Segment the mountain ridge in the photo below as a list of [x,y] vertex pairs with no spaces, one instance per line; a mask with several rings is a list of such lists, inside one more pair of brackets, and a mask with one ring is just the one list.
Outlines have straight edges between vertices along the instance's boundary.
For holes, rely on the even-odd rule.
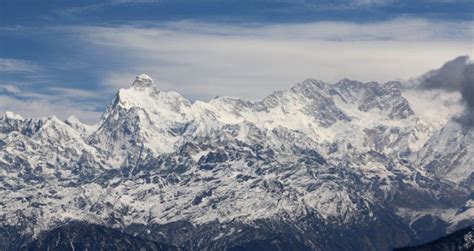
[[[145,239],[190,249],[215,249],[258,246],[278,239],[277,244],[298,243],[313,250],[346,249],[388,250],[394,247],[426,241],[431,235],[441,235],[471,222],[474,217],[474,201],[472,197],[472,156],[449,146],[444,139],[453,137],[470,151],[473,137],[471,129],[458,130],[456,125],[449,122],[439,129],[423,122],[411,108],[399,82],[365,83],[344,79],[335,84],[309,79],[285,91],[278,91],[256,102],[226,97],[192,103],[178,93],[160,91],[149,76],[141,74],[129,89],[120,89],[97,125],[88,126],[72,116],[63,122],[57,118],[26,119],[9,112],[0,118],[0,163],[2,196],[13,202],[0,204],[0,219],[5,229],[14,229],[20,235],[33,240],[42,233],[71,220],[83,221],[125,231],[132,235],[142,233]],[[151,229],[170,232],[165,237],[147,233]],[[338,231],[348,239],[339,246],[335,242]],[[286,238],[275,236],[275,231],[284,231]],[[393,236],[369,235],[389,231]],[[305,235],[306,230],[318,232],[317,236]],[[183,238],[173,238],[171,233],[180,233]],[[182,230],[179,221],[190,225]],[[457,162],[451,170],[445,167]],[[356,234],[351,228],[362,231]],[[206,239],[202,244],[196,239]]]

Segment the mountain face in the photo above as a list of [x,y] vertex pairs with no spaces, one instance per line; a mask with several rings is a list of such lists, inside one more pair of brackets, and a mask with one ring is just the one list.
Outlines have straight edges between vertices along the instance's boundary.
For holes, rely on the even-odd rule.
[[119,231],[107,228],[103,226],[96,225],[78,222],[72,222],[66,225],[47,232],[39,236],[36,240],[29,244],[23,249],[28,250],[36,251],[41,250],[55,250],[59,251],[74,250],[150,250],[171,251],[178,250],[178,248],[160,243],[142,239],[129,235]]
[[84,125],[73,116],[63,122],[55,117],[27,119],[7,111],[0,119],[0,219],[0,248],[6,250],[33,248],[54,249],[57,242],[65,245],[74,238],[96,238],[100,249],[117,242],[116,249],[152,249],[175,248],[187,250],[389,250],[395,247],[418,244],[474,223],[473,168],[473,130],[450,120],[441,126],[429,124],[419,118],[403,95],[401,82],[365,83],[346,79],[334,84],[309,79],[288,90],[275,92],[258,102],[226,97],[216,98],[207,102],[190,102],[178,93],[160,91],[148,75],[140,75],[128,89],[121,89],[95,126]]

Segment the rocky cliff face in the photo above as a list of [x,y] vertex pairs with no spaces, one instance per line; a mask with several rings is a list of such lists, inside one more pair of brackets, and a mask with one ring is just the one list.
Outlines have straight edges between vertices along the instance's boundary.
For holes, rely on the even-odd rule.
[[[192,103],[177,93],[160,91],[148,76],[140,75],[130,88],[120,90],[96,126],[87,126],[73,117],[63,122],[57,118],[25,119],[8,111],[0,120],[0,196],[1,245],[3,249],[20,249],[31,244],[43,247],[56,240],[56,232],[69,222],[104,226],[111,230],[101,232],[104,244],[118,232],[125,234],[126,245],[135,245],[132,237],[147,240],[151,246],[161,244],[181,249],[236,250],[288,250],[290,246],[300,250],[388,250],[395,247],[422,242],[474,222],[472,130],[451,121],[440,127],[431,125],[419,118],[403,95],[400,82],[364,83],[345,79],[333,85],[316,80],[307,80],[286,91],[275,92],[257,103],[235,98],[217,98],[207,102],[197,101]],[[60,234],[65,241],[73,237]]]

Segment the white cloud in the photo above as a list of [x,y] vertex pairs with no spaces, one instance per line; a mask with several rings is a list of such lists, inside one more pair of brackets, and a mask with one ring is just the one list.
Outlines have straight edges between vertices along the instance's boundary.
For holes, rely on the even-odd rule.
[[58,87],[51,87],[47,89],[53,93],[50,94],[52,94],[60,96],[64,98],[85,99],[94,99],[99,97],[103,94],[102,93],[90,90],[85,90],[72,88]]
[[112,27],[82,27],[78,30],[90,42],[104,50],[110,50],[128,64],[128,68],[109,72],[104,77],[103,83],[111,88],[127,87],[136,75],[143,72],[151,75],[162,89],[178,91],[191,98],[211,98],[216,95],[235,96],[252,99],[260,98],[275,90],[285,89],[306,78],[316,78],[331,82],[347,77],[364,81],[385,81],[397,79],[407,79],[421,74],[459,55],[472,54],[472,23],[464,22],[435,22],[418,19],[397,19],[385,22],[361,24],[357,23],[324,22],[284,25],[263,25],[245,26],[182,22],[165,24],[158,27],[144,28],[130,26]]
[[101,94],[77,89],[65,88],[49,88],[50,93],[46,94],[30,91],[22,90],[16,86],[11,84],[0,84],[0,111],[13,111],[25,117],[29,117],[34,118],[51,116],[54,115],[60,118],[65,119],[73,114],[84,122],[89,123],[95,123],[99,117],[101,113],[96,111],[96,107],[92,105],[88,105],[83,102],[77,102],[85,99],[96,98]]
[[38,66],[28,61],[24,60],[13,59],[5,58],[0,58],[0,72],[34,72],[38,70]]
[[18,94],[20,91],[15,85],[5,84],[6,85],[0,84],[0,93],[11,94]]
[[353,3],[357,5],[379,5],[386,4],[394,1],[392,0],[354,0]]
[[30,99],[24,100],[9,96],[0,96],[1,99],[0,104],[0,111],[13,111],[25,117],[32,118],[45,117],[54,115],[60,118],[64,119],[72,115],[74,115],[86,123],[96,123],[101,113],[92,110],[94,107],[81,106],[64,100],[53,102],[48,99]]
[[436,89],[426,90],[421,90],[412,88],[414,89],[408,89],[404,91],[404,96],[410,104],[410,106],[421,119],[429,124],[432,124],[436,126],[441,126],[448,120],[455,116],[459,116],[463,112],[464,108],[461,95],[459,92],[450,92],[443,90]]

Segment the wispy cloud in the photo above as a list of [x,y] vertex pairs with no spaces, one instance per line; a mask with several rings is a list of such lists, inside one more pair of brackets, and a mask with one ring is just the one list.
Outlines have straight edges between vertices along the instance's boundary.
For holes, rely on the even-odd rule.
[[3,85],[0,84],[0,94],[9,95],[15,95],[19,93],[20,93],[20,91],[15,85],[11,85],[7,84]]
[[7,58],[0,58],[0,72],[34,72],[38,70],[40,67],[28,61],[24,60],[13,59]]
[[41,66],[37,61],[24,60],[8,58],[0,58],[0,113],[6,110],[17,112],[26,117],[36,117],[56,115],[61,118],[65,118],[73,114],[88,122],[95,122],[98,118],[97,106],[101,109],[107,105],[104,103],[104,96],[101,90],[94,90],[77,87],[73,87],[69,84],[63,82],[53,75],[56,73],[63,72],[76,65],[61,64],[54,69],[43,63]]
[[331,82],[347,77],[364,81],[384,81],[409,78],[436,67],[444,62],[457,56],[472,53],[471,40],[471,22],[437,22],[418,19],[396,19],[390,21],[369,23],[321,22],[302,24],[276,25],[249,25],[245,26],[187,22],[170,23],[159,26],[146,27],[130,26],[106,27],[80,27],[77,31],[99,50],[120,56],[116,59],[124,64],[124,68],[107,72],[102,82],[105,86],[116,88],[128,86],[133,76],[143,72],[151,74],[162,89],[178,91],[191,98],[210,98],[217,95],[238,96],[251,99],[261,98],[274,90],[285,89],[306,78],[317,78]]
[[[49,67],[46,75],[34,62],[6,59],[0,60],[4,72],[18,72],[17,76],[27,76],[22,83],[9,81],[17,77],[0,79],[4,84],[0,84],[0,110],[18,111],[25,116],[38,116],[56,114],[64,118],[73,113],[85,121],[91,122],[98,119],[98,110],[103,109],[119,88],[129,87],[135,76],[141,73],[147,73],[153,77],[160,89],[177,91],[191,99],[208,99],[217,96],[236,96],[249,99],[259,99],[276,90],[286,89],[306,78],[315,78],[330,82],[334,82],[346,77],[363,81],[384,81],[410,78],[432,69],[457,56],[472,54],[472,22],[446,22],[421,19],[395,19],[389,21],[365,23],[345,22],[319,22],[292,24],[227,24],[187,21],[163,23],[145,23],[123,26],[81,26],[53,27],[55,34],[61,33],[74,43],[74,47],[81,52],[76,56]],[[77,80],[82,69],[94,77]],[[77,63],[84,62],[86,57],[88,64],[67,73],[69,67],[77,67]],[[51,80],[51,75],[61,73],[63,78]]]
[[101,113],[94,110],[94,107],[85,106],[79,107],[77,105],[66,100],[58,101],[52,101],[48,99],[21,99],[9,96],[1,96],[0,105],[0,111],[4,112],[7,111],[13,111],[25,117],[33,118],[50,116],[54,115],[64,119],[73,114],[81,119],[83,122],[92,124],[96,122]]
[[[351,22],[336,22],[324,21],[308,23],[292,24],[280,24],[266,25],[258,24],[241,26],[237,25],[193,22],[189,21],[174,22],[153,28],[145,29],[140,29],[151,31],[155,30],[160,31],[162,35],[177,33],[195,35],[199,34],[204,35],[221,35],[247,38],[261,38],[277,40],[312,41],[420,41],[428,42],[431,41],[444,41],[448,40],[455,41],[462,40],[467,42],[472,40],[473,28],[473,22],[462,22],[432,21],[424,19],[402,18],[398,18],[387,21],[363,23]],[[123,26],[124,31],[129,29],[138,28],[132,26]]]
[[104,1],[96,3],[81,5],[77,6],[57,9],[54,13],[65,16],[74,16],[86,13],[91,12],[102,10],[107,8],[116,6],[121,5],[132,5],[130,4],[137,5],[150,4],[154,4],[162,2],[158,0],[107,0],[109,1]]
[[80,118],[85,122],[92,123],[96,122],[101,113],[97,111],[97,106],[93,104],[92,100],[97,99],[100,94],[93,92],[70,88],[59,88],[54,87],[48,88],[46,93],[42,92],[37,92],[33,90],[27,90],[21,89],[18,85],[10,84],[0,83],[0,111],[13,111],[27,117],[41,117],[54,115],[64,119],[71,115],[75,115]]

